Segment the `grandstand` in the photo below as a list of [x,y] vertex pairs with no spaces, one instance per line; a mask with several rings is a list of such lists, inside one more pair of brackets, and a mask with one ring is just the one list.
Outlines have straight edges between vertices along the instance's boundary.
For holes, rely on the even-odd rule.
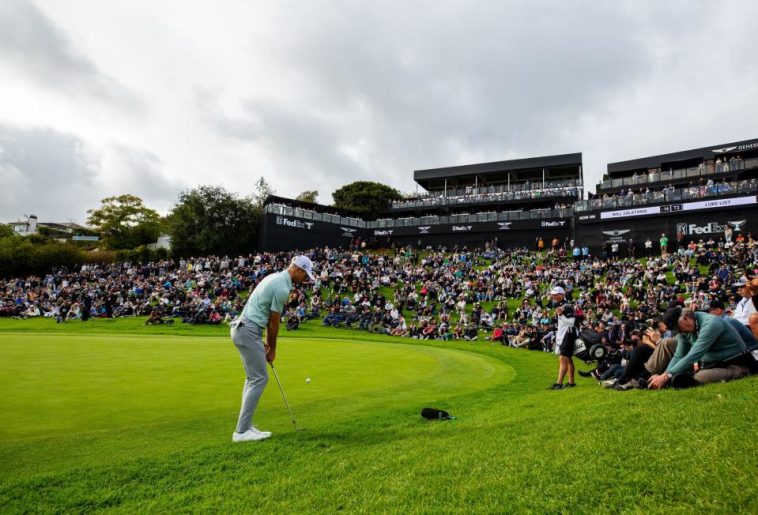
[[758,212],[755,208],[758,189],[758,139],[711,146],[607,164],[607,174],[587,200],[574,204],[575,236],[577,242],[587,245],[595,251],[606,250],[614,243],[624,243],[622,255],[627,253],[629,238],[638,251],[649,237],[655,243],[664,233],[671,242],[670,247],[690,241],[711,238],[720,239],[729,234],[748,232],[758,220]]
[[358,238],[372,246],[411,245],[415,246],[442,245],[449,247],[494,245],[504,248],[525,246],[541,236],[547,246],[554,237],[562,241],[570,238],[572,207],[582,196],[582,154],[568,154],[414,171],[414,179],[425,192],[398,201],[374,220],[365,220],[353,214],[330,211],[328,207],[310,204],[306,205],[278,197],[270,198],[265,208],[264,227],[261,248],[268,250],[304,248],[305,242],[341,246]]
[[668,237],[670,249],[694,239],[720,239],[749,233],[758,221],[758,138],[607,164],[607,175],[583,201],[582,153],[550,156],[414,171],[414,179],[423,192],[393,203],[387,211],[370,220],[326,206],[302,203],[274,196],[265,207],[263,235],[260,248],[266,250],[287,250],[322,245],[341,247],[359,240],[375,247],[397,245],[463,247],[497,246],[501,248],[532,247],[536,238],[543,238],[546,248],[554,238],[589,247],[593,253],[611,252],[615,243],[620,257],[626,256],[633,248],[639,253],[648,239],[654,242],[656,251],[662,234]]

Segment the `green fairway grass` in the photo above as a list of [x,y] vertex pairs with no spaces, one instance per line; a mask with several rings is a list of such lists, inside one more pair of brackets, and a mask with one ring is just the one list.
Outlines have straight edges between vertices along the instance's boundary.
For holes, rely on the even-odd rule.
[[[422,342],[319,327],[314,321],[280,337],[276,366],[301,431],[295,433],[273,377],[262,399],[255,423],[275,435],[263,443],[231,444],[244,374],[226,327],[163,326],[146,327],[140,319],[58,324],[48,320],[0,320],[0,512],[84,512],[105,510],[152,513],[197,511],[258,512],[618,512],[755,513],[758,509],[755,481],[758,453],[754,450],[758,423],[758,381],[753,378],[686,391],[608,391],[581,377],[577,389],[556,392],[545,390],[555,379],[556,358],[544,353],[510,349],[487,342]],[[427,422],[418,415],[426,405],[446,409],[456,416],[454,421]]]

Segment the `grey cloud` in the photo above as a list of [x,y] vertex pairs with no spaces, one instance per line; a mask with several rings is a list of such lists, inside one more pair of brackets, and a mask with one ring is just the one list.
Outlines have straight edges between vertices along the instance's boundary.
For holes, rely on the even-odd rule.
[[[734,75],[751,76],[757,68],[750,54],[757,38],[748,24],[724,15],[726,3],[660,2],[539,1],[526,3],[405,2],[400,10],[386,4],[358,2],[300,4],[297,18],[286,7],[266,21],[272,26],[287,27],[287,36],[265,46],[272,70],[283,70],[276,83],[292,83],[273,99],[250,95],[230,99],[240,107],[231,113],[217,108],[207,119],[220,135],[247,142],[266,152],[277,169],[270,171],[272,177],[299,176],[305,170],[314,183],[332,187],[366,177],[411,190],[413,169],[581,151],[599,176],[607,158],[642,155],[635,144],[662,140],[655,131],[661,115],[672,105],[681,110],[667,115],[681,122],[682,130],[667,136],[672,145],[660,151],[677,151],[694,133],[690,127],[703,106],[682,103],[675,92],[689,90],[697,103],[723,95],[741,83],[716,71],[723,61]],[[364,160],[349,159],[341,149],[363,141]],[[746,3],[726,10],[757,10]],[[281,194],[296,194],[303,189],[295,187]],[[251,40],[251,52],[261,45]]]
[[116,145],[114,150],[123,172],[118,179],[110,182],[112,189],[115,185],[119,190],[114,190],[114,194],[132,193],[140,197],[148,207],[165,212],[176,202],[179,192],[187,188],[187,182],[180,177],[170,178],[164,173],[164,163],[157,155],[149,151],[121,145]]
[[[462,153],[491,160],[542,150],[546,153],[582,150],[556,144],[564,129],[586,110],[598,109],[649,73],[651,48],[640,34],[647,19],[630,17],[624,10],[596,5],[588,19],[580,4],[538,2],[534,5],[488,4],[489,8],[475,10],[458,3],[404,4],[402,16],[378,4],[348,3],[312,24],[309,14],[288,21],[292,37],[274,50],[303,83],[316,90],[320,101],[316,106],[304,105],[295,91],[291,100],[279,102],[259,98],[240,101],[244,106],[236,116],[223,117],[214,124],[221,134],[251,141],[266,141],[275,161],[289,167],[304,167],[342,183],[361,175],[373,175],[377,180],[409,184],[413,169],[458,164]],[[368,141],[370,167],[344,158],[338,147],[358,138]],[[365,117],[352,120],[360,125],[342,123],[360,108]]]
[[251,177],[263,176],[277,179],[282,173],[291,178],[294,190],[281,193],[293,196],[307,189],[313,189],[312,184],[320,185],[320,193],[323,199],[339,186],[345,183],[341,178],[352,175],[365,173],[347,155],[339,150],[343,130],[348,128],[333,125],[317,113],[298,110],[292,106],[269,99],[243,101],[239,110],[233,114],[221,110],[217,94],[202,90],[195,97],[199,117],[221,135],[239,141],[257,145],[266,150],[276,161],[277,170],[253,170]]
[[194,89],[194,103],[199,117],[219,134],[234,139],[250,142],[259,138],[261,134],[259,121],[253,118],[250,112],[239,115],[230,115],[224,112],[219,102],[220,92],[198,87]]
[[0,181],[3,185],[0,195],[0,221],[5,222],[16,219],[23,214],[36,213],[42,221],[65,221],[76,214],[79,222],[83,221],[83,212],[97,202],[98,197],[93,190],[95,185],[97,165],[85,153],[83,141],[78,137],[48,129],[38,129],[26,130],[0,125]]
[[[108,196],[130,193],[141,197],[147,206],[165,212],[176,201],[179,192],[188,184],[180,178],[170,179],[165,175],[163,164],[158,156],[145,150],[124,146],[116,146],[106,149],[109,158],[105,159],[100,155],[93,157],[86,141],[78,136],[45,128],[27,129],[0,124],[0,185],[0,223],[14,220],[25,214],[35,213],[44,221],[66,221],[71,219],[81,223],[86,220],[86,210],[99,207],[101,199]],[[106,162],[109,170],[103,170]]]
[[72,44],[67,35],[33,4],[25,0],[4,0],[0,5],[0,61],[5,61],[43,87],[59,92],[89,100],[95,99],[116,105],[131,112],[142,112],[145,107],[144,103],[120,83],[102,72],[91,59],[80,53]]

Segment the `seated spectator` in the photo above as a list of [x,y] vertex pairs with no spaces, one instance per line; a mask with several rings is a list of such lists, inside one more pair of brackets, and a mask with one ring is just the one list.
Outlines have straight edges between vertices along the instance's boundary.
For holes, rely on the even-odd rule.
[[523,348],[528,346],[531,339],[530,331],[528,327],[524,326],[515,337],[511,338],[510,345],[515,348]]
[[420,339],[434,339],[436,332],[437,327],[433,322],[429,321],[423,321],[422,324]]
[[464,339],[471,341],[478,339],[478,330],[477,325],[472,322],[466,326],[466,328],[464,331]]
[[491,337],[489,338],[491,341],[500,343],[504,345],[506,340],[505,333],[501,325],[497,325],[493,330]]
[[[734,328],[722,319],[710,314],[675,307],[667,310],[663,317],[663,323],[669,328],[677,328],[679,332],[676,338],[676,347],[672,355],[669,350],[650,357],[654,362],[649,364],[656,373],[648,380],[648,388],[659,389],[669,385],[675,388],[685,388],[709,383],[738,379],[758,370],[758,365],[742,339]],[[699,362],[703,364],[695,371],[695,367]],[[655,338],[654,332],[650,337]]]
[[736,319],[725,314],[725,306],[723,302],[719,300],[712,300],[709,305],[709,313],[724,320],[735,329],[742,339],[749,351],[753,351],[758,349],[758,341],[750,330],[743,324]]
[[145,322],[145,325],[154,325],[169,324],[173,324],[175,320],[168,319],[170,320],[165,320],[162,316],[161,310],[158,308],[154,308],[149,317]]
[[286,330],[289,331],[296,330],[298,329],[301,322],[300,318],[296,315],[292,314],[287,318],[286,323]]
[[339,306],[332,306],[328,314],[324,318],[322,322],[322,326],[329,326],[336,327],[345,320]]
[[391,330],[390,334],[393,336],[404,336],[408,333],[408,328],[404,317],[400,316],[397,325]]
[[464,326],[461,320],[459,320],[457,324],[455,326],[452,332],[454,340],[458,340],[463,339],[464,335]]

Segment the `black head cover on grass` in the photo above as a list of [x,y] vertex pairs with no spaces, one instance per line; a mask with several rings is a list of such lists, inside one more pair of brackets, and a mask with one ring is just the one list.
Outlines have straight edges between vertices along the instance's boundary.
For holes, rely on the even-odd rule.
[[448,412],[434,408],[423,408],[421,412],[421,416],[429,420],[450,420],[455,419]]

